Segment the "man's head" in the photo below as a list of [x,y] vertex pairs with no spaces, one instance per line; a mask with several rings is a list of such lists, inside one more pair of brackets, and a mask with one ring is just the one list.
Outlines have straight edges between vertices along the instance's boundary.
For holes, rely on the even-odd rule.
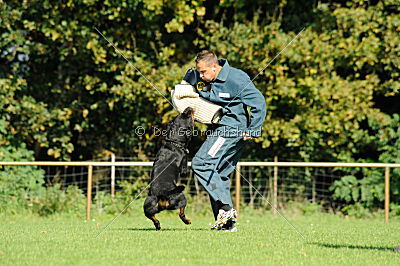
[[196,60],[196,67],[200,74],[200,77],[203,81],[208,82],[212,81],[216,79],[221,68],[218,63],[218,60],[216,56],[213,52],[207,50],[203,50],[197,55]]

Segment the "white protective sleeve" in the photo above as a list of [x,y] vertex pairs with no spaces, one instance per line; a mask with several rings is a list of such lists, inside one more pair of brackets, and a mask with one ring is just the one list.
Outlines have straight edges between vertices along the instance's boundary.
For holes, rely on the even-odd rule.
[[223,114],[222,111],[222,107],[200,97],[193,86],[184,81],[183,80],[181,84],[177,84],[171,92],[171,96],[174,107],[181,114],[187,107],[191,107],[195,110],[194,115],[196,121],[206,124],[213,124],[218,122],[221,118]]

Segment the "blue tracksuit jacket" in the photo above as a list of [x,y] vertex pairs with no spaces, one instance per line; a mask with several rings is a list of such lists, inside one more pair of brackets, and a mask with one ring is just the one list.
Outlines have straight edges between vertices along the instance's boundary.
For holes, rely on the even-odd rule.
[[[211,89],[207,90],[199,90],[198,92],[200,96],[223,107],[224,107],[224,115],[218,124],[234,128],[253,137],[257,137],[261,136],[262,125],[266,116],[266,105],[265,100],[262,94],[254,85],[247,74],[241,70],[231,67],[226,59],[218,59],[219,63],[222,67],[216,79],[211,84]],[[247,107],[250,107],[250,113],[248,113]]]

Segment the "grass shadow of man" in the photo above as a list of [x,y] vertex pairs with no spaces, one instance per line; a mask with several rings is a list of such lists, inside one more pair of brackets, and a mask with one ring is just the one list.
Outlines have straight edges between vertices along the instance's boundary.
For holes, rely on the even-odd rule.
[[[340,244],[320,243],[311,243],[312,245],[316,245],[321,247],[330,248],[341,249],[339,248],[355,249],[370,250],[389,251],[389,250],[392,251],[400,252],[400,246],[394,249],[390,247],[378,246],[368,246],[360,245],[344,244]],[[398,249],[397,251],[395,250]]]

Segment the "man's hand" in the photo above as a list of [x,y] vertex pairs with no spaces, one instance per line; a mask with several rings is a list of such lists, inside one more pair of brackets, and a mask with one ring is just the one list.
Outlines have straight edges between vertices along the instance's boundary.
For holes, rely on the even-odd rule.
[[175,91],[175,96],[178,100],[179,99],[187,97],[194,98],[198,98],[199,96],[199,94],[192,91],[177,91],[176,93]]
[[247,132],[243,138],[243,140],[247,141],[248,140],[254,140],[253,136],[252,138]]

